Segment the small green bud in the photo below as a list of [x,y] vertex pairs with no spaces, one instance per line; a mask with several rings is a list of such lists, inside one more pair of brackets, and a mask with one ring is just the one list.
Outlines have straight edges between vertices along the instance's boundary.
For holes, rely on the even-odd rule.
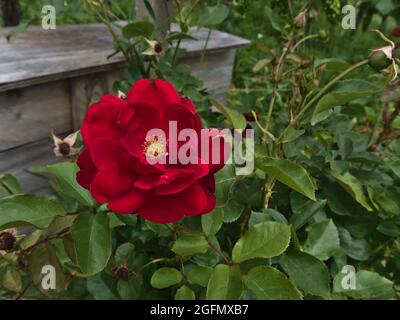
[[388,46],[380,48],[376,49],[373,49],[368,58],[369,65],[376,71],[380,71],[387,68],[388,67],[393,63],[394,57],[394,50],[391,46]]

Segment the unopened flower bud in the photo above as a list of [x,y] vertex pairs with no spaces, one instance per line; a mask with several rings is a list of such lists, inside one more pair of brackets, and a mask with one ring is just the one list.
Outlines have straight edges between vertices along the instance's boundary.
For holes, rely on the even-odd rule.
[[368,58],[369,65],[374,69],[377,71],[380,71],[387,68],[393,63],[394,57],[394,48],[391,46],[387,46],[381,48],[373,49]]
[[306,10],[303,11],[302,11],[293,19],[293,23],[296,27],[301,28],[303,28],[305,26],[306,22]]

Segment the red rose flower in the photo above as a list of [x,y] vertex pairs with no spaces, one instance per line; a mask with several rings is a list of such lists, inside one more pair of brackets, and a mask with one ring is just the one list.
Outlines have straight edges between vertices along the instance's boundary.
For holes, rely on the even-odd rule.
[[[105,96],[90,107],[85,117],[81,130],[85,148],[79,157],[77,163],[80,168],[76,180],[85,188],[89,190],[97,203],[107,203],[110,210],[123,214],[135,213],[150,221],[161,223],[169,223],[180,219],[185,216],[192,216],[207,213],[214,209],[216,200],[214,195],[215,187],[214,173],[223,167],[228,150],[223,138],[215,129],[208,129],[214,133],[211,138],[207,138],[210,149],[205,162],[199,150],[198,162],[183,164],[179,161],[171,161],[172,154],[169,125],[170,121],[176,121],[178,134],[182,129],[193,129],[201,137],[202,123],[191,100],[181,97],[170,83],[157,79],[152,83],[148,78],[136,82],[132,87],[126,100],[113,96]],[[166,139],[156,136],[149,136],[148,132],[153,129],[162,129],[166,134]],[[212,155],[218,152],[221,160],[218,164],[212,164]],[[155,163],[147,161],[151,159],[155,160],[163,158],[167,161]],[[176,142],[176,150],[190,139],[183,142]],[[219,140],[220,144],[213,144],[214,140]]]

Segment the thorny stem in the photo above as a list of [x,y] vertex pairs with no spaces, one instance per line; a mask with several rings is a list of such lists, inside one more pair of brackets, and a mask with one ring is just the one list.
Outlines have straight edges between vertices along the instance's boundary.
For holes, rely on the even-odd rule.
[[301,44],[307,40],[319,37],[319,35],[317,34],[311,34],[313,35],[309,35],[305,37],[300,40],[292,47],[291,52],[294,52],[297,47]]
[[[268,131],[271,119],[275,101],[276,97],[276,94],[280,80],[281,74],[281,68],[283,64],[285,59],[289,53],[293,42],[293,37],[290,37],[287,46],[283,51],[279,59],[278,63],[274,72],[273,73],[273,77],[274,85],[271,94],[271,99],[269,104],[267,117],[265,125],[265,131]],[[266,134],[264,132],[264,139],[266,138]]]
[[355,70],[356,69],[369,63],[367,59],[365,59],[351,66],[347,69],[345,70],[333,79],[327,84],[308,102],[306,104],[294,118],[284,130],[278,139],[278,143],[282,141],[284,135],[292,124],[298,122],[298,121],[306,111],[308,111],[314,104],[316,102],[337,82],[348,74]]
[[63,230],[60,232],[52,236],[45,237],[45,238],[37,242],[31,246],[21,251],[21,256],[22,256],[26,253],[31,251],[33,249],[39,245],[55,239],[61,238],[70,231],[67,229],[68,230]]
[[233,265],[233,261],[232,261],[218,248],[211,243],[211,242],[206,236],[206,240],[210,247],[220,255],[227,264],[231,266]]

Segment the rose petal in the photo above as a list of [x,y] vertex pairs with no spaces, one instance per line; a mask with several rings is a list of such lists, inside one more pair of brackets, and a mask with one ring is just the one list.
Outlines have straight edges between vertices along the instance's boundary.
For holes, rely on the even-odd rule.
[[112,139],[116,139],[116,134],[115,127],[118,115],[121,111],[125,109],[127,105],[125,101],[113,96],[105,96],[100,99],[100,101],[90,106],[86,114],[81,128],[81,132],[84,144],[89,148],[96,138],[107,137]]
[[172,104],[180,104],[180,98],[176,90],[172,84],[166,81],[160,79],[156,79],[153,83],[148,79],[143,79],[136,82],[132,87],[128,94],[128,105],[132,106],[138,103],[146,103],[158,107],[160,110],[166,106]]
[[209,201],[208,196],[201,185],[196,183],[179,193],[172,195],[152,195],[151,201],[149,201],[141,208],[136,212],[142,217],[153,222],[162,223],[168,223],[176,221],[180,219],[185,215],[197,215],[203,213],[206,206],[208,210]]
[[123,214],[127,214],[132,213],[136,211],[144,204],[150,199],[150,195],[148,192],[144,191],[134,188],[120,197],[110,200],[109,205],[108,204],[109,209],[115,212]]
[[86,147],[80,155],[77,160],[77,165],[79,166],[80,170],[77,174],[76,178],[79,184],[86,189],[90,190],[90,185],[95,176],[97,172],[97,169],[91,157],[89,151]]

